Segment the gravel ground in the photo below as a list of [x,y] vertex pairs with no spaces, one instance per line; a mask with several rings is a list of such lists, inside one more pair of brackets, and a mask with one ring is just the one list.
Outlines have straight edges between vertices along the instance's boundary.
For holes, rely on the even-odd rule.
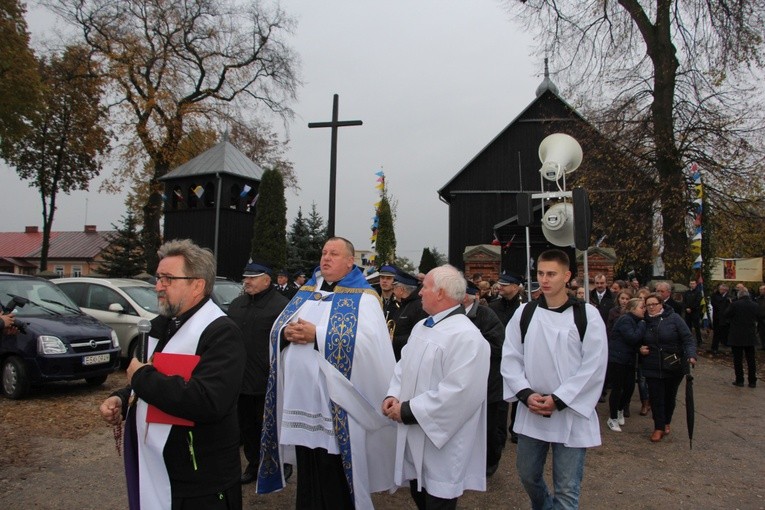
[[[647,441],[653,425],[650,417],[638,416],[639,401],[633,400],[632,413],[621,433],[611,432],[602,424],[603,446],[588,451],[581,500],[581,508],[690,509],[765,509],[765,482],[763,478],[765,459],[765,403],[763,399],[765,384],[755,389],[731,387],[733,375],[729,356],[701,359],[695,372],[696,420],[693,448],[689,449],[682,388],[671,435],[657,445]],[[29,399],[22,401],[0,400],[0,509],[84,509],[105,510],[127,508],[121,460],[116,453],[112,430],[100,420],[96,408],[111,390],[124,384],[124,371],[111,376],[103,387],[89,388],[83,383],[66,383],[51,385],[35,391]],[[515,473],[515,447],[508,442],[498,472],[490,479],[485,493],[468,492],[460,499],[459,508],[492,509],[528,508],[528,502]],[[283,493],[257,496],[253,485],[244,486],[245,508],[285,509],[294,507],[294,478]],[[414,508],[406,489],[396,493],[374,495],[377,509]],[[598,410],[602,418],[607,411],[606,404],[600,404]],[[761,368],[765,359],[765,352],[757,351]]]

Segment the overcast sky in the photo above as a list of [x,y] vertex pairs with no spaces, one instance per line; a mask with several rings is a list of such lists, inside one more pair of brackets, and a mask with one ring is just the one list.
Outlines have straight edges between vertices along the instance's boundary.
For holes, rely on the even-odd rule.
[[[323,217],[327,219],[330,146],[330,129],[307,129],[308,122],[331,121],[332,94],[340,94],[340,120],[363,120],[363,126],[340,128],[338,141],[338,178],[336,234],[348,237],[358,249],[369,249],[374,204],[378,199],[375,172],[384,170],[391,196],[398,202],[396,224],[397,254],[418,263],[423,248],[435,246],[444,253],[447,247],[448,207],[438,199],[437,192],[533,100],[535,90],[542,78],[543,62],[532,55],[531,36],[513,23],[499,0],[386,0],[282,0],[281,6],[298,21],[292,45],[301,58],[303,85],[293,106],[296,116],[290,127],[290,158],[294,163],[301,189],[299,194],[287,191],[289,225],[300,206],[306,214],[314,201]],[[98,193],[98,179],[88,191],[59,196],[53,230],[80,230],[84,224],[96,224],[99,230],[108,230],[126,213],[122,199]],[[14,170],[0,163],[4,210],[2,231],[20,231],[27,225],[42,226],[40,197],[35,190],[19,179]],[[52,18],[29,1],[28,21],[35,45],[51,34]]]

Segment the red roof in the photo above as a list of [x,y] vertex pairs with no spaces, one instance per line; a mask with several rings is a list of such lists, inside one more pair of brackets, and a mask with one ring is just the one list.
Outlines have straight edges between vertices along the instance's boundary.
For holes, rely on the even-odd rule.
[[[85,259],[91,259],[95,257],[109,244],[108,238],[114,231],[102,232],[81,232],[51,232],[48,258]],[[28,233],[6,232],[0,232],[0,257],[15,258],[39,258],[42,246],[43,233],[39,232]]]

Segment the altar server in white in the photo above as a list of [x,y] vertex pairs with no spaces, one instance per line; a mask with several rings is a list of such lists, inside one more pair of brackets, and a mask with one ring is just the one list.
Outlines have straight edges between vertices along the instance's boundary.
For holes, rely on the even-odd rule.
[[457,498],[466,490],[485,490],[486,456],[487,381],[490,362],[490,346],[467,316],[461,303],[465,293],[465,278],[456,268],[445,264],[427,273],[420,292],[423,309],[431,316],[415,325],[395,370],[383,407],[383,414],[399,423],[396,446],[395,483],[400,486],[409,481],[410,491],[418,508],[456,508]]
[[394,488],[392,474],[393,470],[395,429],[376,406],[383,399],[395,365],[395,360],[379,297],[354,264],[354,247],[347,239],[336,237],[328,240],[323,247],[320,267],[295,295],[273,325],[270,342],[270,371],[266,393],[265,410],[257,488],[258,493],[267,493],[284,488],[283,463],[297,463],[296,509],[372,509],[370,493]]
[[[513,429],[518,435],[516,463],[521,481],[531,500],[533,509],[577,508],[584,466],[586,448],[600,445],[599,424],[595,408],[602,389],[607,363],[607,343],[605,325],[596,307],[569,298],[565,286],[571,276],[569,257],[564,251],[553,249],[539,255],[537,276],[543,295],[537,302],[521,305],[507,326],[501,368],[504,384],[504,398],[510,402],[521,401]],[[543,477],[545,460],[552,448],[554,495],[550,493]],[[529,306],[536,306],[528,324],[525,336],[520,332],[524,309]]]

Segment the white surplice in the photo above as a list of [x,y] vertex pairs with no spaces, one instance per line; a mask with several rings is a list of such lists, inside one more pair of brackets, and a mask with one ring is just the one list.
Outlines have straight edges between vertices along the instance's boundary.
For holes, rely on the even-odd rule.
[[397,435],[395,481],[401,487],[409,480],[417,479],[420,486],[433,496],[450,499],[460,496],[464,490],[485,490],[487,382],[490,360],[490,347],[479,331],[464,314],[456,314],[439,321],[432,327],[426,327],[423,320],[415,326],[396,366],[388,393],[403,403],[408,401],[418,424],[399,424]]
[[582,340],[575,324],[573,307],[569,307],[561,312],[551,311],[538,306],[534,312],[523,343],[521,344],[520,321],[525,303],[515,313],[507,326],[501,368],[504,384],[504,399],[510,402],[517,400],[516,394],[527,387],[540,394],[554,394],[568,406],[561,411],[555,410],[549,418],[531,413],[525,405],[519,405],[514,426],[514,432],[543,441],[563,444],[568,447],[593,447],[601,444],[599,424],[595,408],[602,391],[608,356],[606,329],[598,310],[590,304],[586,304],[587,326],[585,336]]
[[[289,447],[297,445],[313,448],[325,448],[331,455],[340,453],[333,429],[330,398],[347,412],[351,446],[354,497],[356,508],[373,508],[369,493],[393,489],[394,431],[393,423],[382,415],[381,406],[395,363],[390,339],[379,300],[375,295],[365,292],[361,296],[350,380],[346,379],[338,370],[324,359],[325,345],[332,300],[307,300],[289,320],[294,322],[301,318],[316,325],[316,344],[291,344],[283,350],[278,360],[280,377],[278,383],[277,422],[280,446]],[[293,448],[282,448],[284,462],[295,462]],[[322,280],[320,276],[315,286],[321,288]],[[327,297],[330,293],[323,291],[316,291]]]
[[[142,510],[165,510],[171,508],[172,490],[163,455],[166,442],[173,425],[158,423],[146,423],[148,404],[141,399],[137,399],[135,408],[136,416],[136,431],[139,460],[140,502]],[[164,353],[195,355],[201,334],[214,320],[226,314],[209,299],[201,308],[184,323],[162,349]],[[153,354],[158,344],[158,338],[148,337],[148,352]]]

